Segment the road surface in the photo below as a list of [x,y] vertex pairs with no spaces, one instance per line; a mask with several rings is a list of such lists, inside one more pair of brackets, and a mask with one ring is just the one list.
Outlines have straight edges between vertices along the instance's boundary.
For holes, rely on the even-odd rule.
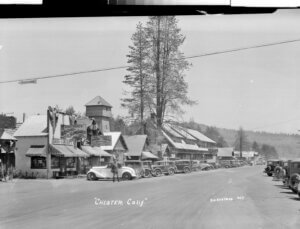
[[236,229],[271,228],[300,228],[300,202],[298,196],[282,186],[281,182],[276,181],[262,173],[263,166],[246,167],[198,172],[187,174],[178,174],[170,177],[166,176],[161,177],[119,182],[105,181],[88,181],[84,179],[44,180],[16,180],[6,183],[0,181],[0,228],[31,228],[110,228],[128,228],[132,229],[153,228],[176,228],[180,229],[187,228],[225,228]]

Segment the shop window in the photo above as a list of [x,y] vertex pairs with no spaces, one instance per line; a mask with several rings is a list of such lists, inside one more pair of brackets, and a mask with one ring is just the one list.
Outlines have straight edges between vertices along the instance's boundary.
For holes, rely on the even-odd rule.
[[44,157],[31,157],[31,169],[46,169],[46,158]]
[[69,168],[74,168],[75,166],[75,158],[67,158],[66,161],[66,167]]
[[58,157],[52,156],[51,159],[51,168],[59,168],[60,166],[60,158]]

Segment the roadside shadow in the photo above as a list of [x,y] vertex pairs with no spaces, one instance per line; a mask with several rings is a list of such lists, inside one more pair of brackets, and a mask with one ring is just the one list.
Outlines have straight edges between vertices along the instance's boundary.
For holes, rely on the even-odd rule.
[[282,185],[273,185],[279,188],[285,189],[289,189],[289,187]]
[[290,199],[297,201],[300,201],[300,197],[291,197]]
[[295,192],[294,194],[291,190],[291,192],[281,192],[279,193],[287,194],[291,194],[295,195]]

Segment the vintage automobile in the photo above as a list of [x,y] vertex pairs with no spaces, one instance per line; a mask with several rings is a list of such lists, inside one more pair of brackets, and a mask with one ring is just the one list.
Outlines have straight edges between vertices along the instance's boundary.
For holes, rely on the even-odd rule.
[[298,158],[290,161],[290,165],[288,171],[289,169],[289,174],[288,185],[291,190],[295,193],[298,193],[299,195],[299,191],[298,187],[300,182],[300,158]]
[[241,165],[239,161],[235,160],[231,160],[230,162],[233,168],[234,167],[240,167]]
[[221,168],[221,167],[220,163],[216,162],[208,162],[208,164],[209,164],[215,169]]
[[176,171],[178,173],[190,173],[193,169],[193,164],[191,160],[177,160],[175,161]]
[[174,175],[176,171],[176,166],[174,161],[156,161],[152,166],[152,170],[151,172],[153,176],[160,176],[164,174],[167,175]]
[[224,168],[229,168],[233,167],[231,161],[229,160],[220,160],[219,162],[221,167]]
[[264,171],[266,173],[267,173],[268,176],[272,176],[274,172],[275,167],[280,164],[279,163],[280,160],[276,159],[272,159],[267,161],[267,166]]
[[287,160],[283,159],[285,160],[282,159],[280,160],[279,160],[277,165],[274,169],[274,174],[273,172],[274,178],[274,179],[279,180],[283,179],[282,178],[283,169],[285,165],[286,162],[287,164]]
[[205,171],[209,170],[214,169],[213,166],[208,163],[200,163],[200,169],[204,171]]
[[192,171],[200,171],[201,169],[201,164],[199,160],[192,160]]
[[280,176],[283,183],[283,185],[287,186],[289,185],[290,171],[291,161],[293,160],[289,160],[285,162],[284,163],[283,168],[280,173]]
[[137,175],[137,177],[141,177],[146,178],[153,176],[151,175],[152,167],[152,162],[150,161],[131,160],[130,160],[124,162],[125,166],[130,167],[134,169]]
[[[107,179],[111,179],[113,178],[113,174],[111,170],[112,168],[112,163],[108,163],[106,166],[102,166],[92,167],[87,173],[87,179],[90,180]],[[119,163],[118,166],[118,174],[121,179],[122,177],[122,180],[131,180],[137,177],[136,171],[132,168],[120,165]]]

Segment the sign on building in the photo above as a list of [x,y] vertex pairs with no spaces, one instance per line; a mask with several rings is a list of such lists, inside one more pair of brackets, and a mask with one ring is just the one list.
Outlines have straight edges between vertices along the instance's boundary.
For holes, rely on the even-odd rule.
[[112,144],[112,137],[110,136],[105,136],[102,135],[98,136],[91,136],[91,146],[93,147],[97,146],[95,147],[106,146],[111,146]]

